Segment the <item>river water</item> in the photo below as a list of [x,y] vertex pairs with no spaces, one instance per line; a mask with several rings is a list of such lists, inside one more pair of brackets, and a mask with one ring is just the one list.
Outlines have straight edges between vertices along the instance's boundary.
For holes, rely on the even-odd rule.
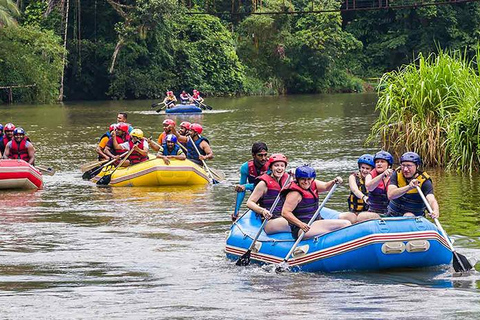
[[[217,98],[207,100],[215,109],[198,116],[176,116],[177,123],[184,120],[201,123],[215,153],[211,166],[226,172],[227,180],[219,185],[191,188],[100,188],[81,179],[80,165],[95,158],[94,148],[98,138],[116,118],[118,111],[127,111],[129,122],[143,130],[147,136],[158,136],[165,116],[150,109],[151,101],[72,102],[61,105],[23,106],[1,106],[0,123],[12,122],[25,128],[37,148],[37,164],[54,167],[57,175],[44,177],[45,189],[35,192],[0,191],[0,319],[7,319],[161,319],[299,319],[322,318],[357,319],[478,318],[480,313],[480,277],[476,274],[458,276],[446,269],[368,273],[313,274],[301,273],[276,274],[271,267],[238,267],[224,257],[224,242],[234,204],[233,186],[239,177],[238,169],[241,163],[249,159],[251,144],[259,140],[266,141],[271,152],[283,152],[288,156],[292,167],[306,163],[313,165],[323,180],[340,175],[345,178],[356,168],[356,158],[363,153],[376,151],[375,147],[365,147],[363,143],[375,118],[375,95],[346,94],[278,97]],[[474,258],[480,258],[480,232],[479,221],[480,175],[467,176],[431,170],[441,210],[441,223],[454,240],[457,251]],[[347,188],[339,187],[327,206],[346,211]]]

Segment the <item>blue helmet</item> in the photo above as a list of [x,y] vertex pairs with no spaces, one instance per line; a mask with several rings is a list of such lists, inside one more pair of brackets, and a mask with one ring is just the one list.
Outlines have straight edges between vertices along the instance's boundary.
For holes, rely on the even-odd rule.
[[295,176],[297,179],[300,178],[316,178],[316,174],[315,170],[311,167],[307,165],[303,165],[298,167],[297,167],[295,171]]
[[413,152],[407,152],[403,154],[400,159],[400,163],[406,162],[406,161],[415,163],[418,167],[419,166],[422,164],[422,161],[420,157],[417,153]]
[[393,156],[388,152],[382,150],[382,151],[377,152],[374,157],[374,162],[378,159],[382,159],[386,161],[389,165],[393,165],[394,159],[393,161]]
[[375,165],[374,162],[374,158],[372,155],[368,154],[363,154],[363,155],[359,157],[357,162],[359,167],[360,167],[361,164],[366,164],[372,167],[376,166]]
[[168,134],[166,137],[166,141],[169,142],[177,143],[177,137],[173,134]]
[[0,124],[0,133],[3,132],[3,128],[4,128],[2,124]]
[[21,134],[25,135],[25,130],[23,128],[19,127],[17,128],[13,131],[13,133],[14,135]]

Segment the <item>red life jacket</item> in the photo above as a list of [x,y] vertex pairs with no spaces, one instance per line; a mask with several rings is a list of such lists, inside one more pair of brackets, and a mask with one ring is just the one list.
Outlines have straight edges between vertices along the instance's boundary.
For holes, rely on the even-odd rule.
[[30,160],[27,147],[26,148],[27,138],[23,138],[19,145],[14,139],[11,140],[10,153],[8,158],[11,159],[21,159],[27,162]]
[[[133,151],[130,155],[128,159],[129,159],[131,164],[136,164],[148,160],[148,154],[143,155],[136,151]],[[143,138],[138,145],[143,147],[143,146],[145,139]],[[134,144],[131,140],[130,143],[130,148],[134,148]]]
[[303,198],[292,212],[297,218],[303,222],[308,223],[313,216],[317,210],[319,205],[319,200],[316,183],[314,179],[308,191],[302,188],[295,182],[291,182],[285,189],[282,194],[286,196],[290,191],[296,191],[300,193]]
[[268,162],[260,168],[260,172],[259,173],[256,167],[255,168],[254,160],[249,160],[248,163],[248,174],[247,179],[249,183],[254,183],[256,178],[264,174],[269,170],[268,163]]
[[[114,147],[114,155],[121,155],[126,152],[130,151],[129,150],[125,149],[115,149]],[[128,141],[128,140],[121,137],[120,136],[116,136],[116,140],[119,145]]]
[[[378,186],[374,190],[369,192],[368,205],[369,203],[369,211],[376,212],[376,213],[385,214],[387,213],[387,209],[389,202],[387,195],[387,191],[390,180],[388,177],[386,184],[384,181],[383,176]],[[374,168],[369,174],[374,178],[379,175]]]
[[[268,174],[264,174],[256,179],[266,182],[267,188],[267,192],[259,199],[258,204],[262,207],[270,210],[276,199],[281,190],[281,189],[285,182],[288,178],[288,174],[284,173],[279,182],[269,175]],[[276,218],[281,216],[281,211],[283,206],[284,198],[282,196],[274,209],[271,212],[273,216],[272,218]]]

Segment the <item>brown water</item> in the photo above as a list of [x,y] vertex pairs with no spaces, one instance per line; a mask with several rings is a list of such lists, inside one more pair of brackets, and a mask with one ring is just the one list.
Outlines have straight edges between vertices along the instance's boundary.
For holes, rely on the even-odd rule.
[[[238,169],[241,163],[249,159],[252,141],[264,140],[272,152],[284,152],[289,158],[291,167],[308,162],[317,168],[321,179],[330,179],[338,175],[345,177],[356,168],[356,158],[363,153],[377,151],[372,147],[365,147],[363,143],[374,120],[375,95],[320,95],[313,96],[226,98],[207,99],[215,109],[198,116],[176,116],[177,123],[183,120],[200,122],[204,127],[204,135],[210,139],[215,155],[210,165],[225,172],[228,180],[219,185],[193,188],[99,188],[81,179],[80,165],[95,158],[94,148],[98,138],[116,118],[118,111],[128,111],[130,123],[156,138],[166,116],[157,114],[149,108],[152,101],[79,102],[62,105],[27,106],[1,106],[0,123],[12,122],[25,128],[37,148],[38,164],[55,167],[57,175],[45,178],[45,189],[35,192],[0,192],[0,318],[53,319],[77,318],[140,319],[235,319],[256,318],[299,319],[312,317],[354,319],[477,318],[480,311],[480,279],[476,274],[459,277],[444,269],[403,272],[317,274],[277,274],[269,267],[238,267],[224,257],[224,241],[234,203],[233,185],[239,178]],[[456,250],[473,258],[480,258],[479,221],[480,175],[468,176],[432,171],[436,194],[441,207],[441,223],[455,241]],[[329,202],[329,207],[346,211],[347,189],[341,186]]]

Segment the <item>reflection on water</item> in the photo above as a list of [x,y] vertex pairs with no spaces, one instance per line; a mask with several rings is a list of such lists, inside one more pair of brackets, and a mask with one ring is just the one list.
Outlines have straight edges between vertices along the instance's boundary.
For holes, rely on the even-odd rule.
[[[296,274],[275,274],[273,266],[238,267],[224,256],[224,243],[234,205],[233,185],[238,181],[239,165],[249,159],[251,144],[259,139],[267,142],[270,152],[284,152],[289,158],[291,167],[308,162],[316,168],[320,178],[326,180],[339,175],[345,178],[355,169],[358,155],[376,152],[375,147],[365,147],[363,143],[375,118],[373,95],[320,95],[318,96],[212,98],[207,102],[215,108],[200,115],[167,115],[178,121],[200,122],[204,127],[204,134],[211,142],[216,157],[210,165],[225,172],[227,180],[216,186],[129,188],[98,188],[91,182],[81,180],[80,165],[96,158],[94,148],[97,140],[120,111],[127,111],[129,123],[143,130],[146,136],[157,137],[162,130],[162,122],[167,116],[150,109],[151,101],[74,102],[63,105],[23,106],[4,106],[0,112],[0,122],[12,122],[25,128],[38,150],[38,164],[55,167],[57,175],[44,177],[45,189],[37,192],[1,191],[0,204],[0,309],[3,318],[38,318],[39,313],[47,318],[119,318],[126,319],[187,318],[230,319],[248,318],[309,319],[320,313],[327,318],[357,319],[460,318],[476,318],[480,309],[480,279],[477,273],[458,275],[446,269],[395,271],[376,273]],[[441,207],[441,223],[454,240],[458,252],[478,259],[480,255],[478,201],[480,197],[480,178],[429,170],[435,182],[435,192]],[[339,187],[329,202],[329,207],[346,211],[347,187]]]

